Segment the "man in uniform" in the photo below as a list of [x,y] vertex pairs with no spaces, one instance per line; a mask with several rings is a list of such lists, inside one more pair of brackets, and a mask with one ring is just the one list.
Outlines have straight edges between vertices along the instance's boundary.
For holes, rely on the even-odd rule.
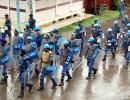
[[55,28],[54,30],[53,28],[54,40],[54,51],[56,55],[59,55],[59,51],[60,45],[62,41],[62,37],[59,33],[59,29]]
[[11,24],[12,26],[11,21],[8,14],[6,14],[5,17],[5,30],[4,34],[6,35],[4,37],[5,39],[7,34],[9,38],[9,45],[11,42]]
[[23,39],[19,36],[19,32],[20,34],[19,30],[15,29],[14,33],[13,46],[13,53],[15,60],[19,60],[18,59],[19,52],[22,47],[23,43]]
[[63,48],[61,53],[62,59],[62,64],[63,68],[62,69],[62,73],[61,80],[59,86],[63,86],[64,84],[64,78],[66,74],[68,78],[66,81],[69,82],[72,78],[72,77],[69,72],[69,68],[70,70],[69,65],[70,63],[74,61],[72,61],[73,57],[73,53],[70,47],[68,46],[70,45],[69,41],[65,41],[64,44],[64,48]]
[[7,77],[8,79],[7,72],[7,64],[11,58],[10,57],[10,53],[9,55],[10,48],[6,45],[7,43],[7,41],[3,39],[0,39],[0,65],[1,65],[4,67],[2,68],[3,70],[2,74],[3,78],[0,83],[1,84],[7,84]]
[[126,37],[124,42],[123,40],[125,47],[124,49],[125,53],[126,64],[126,68],[128,68],[128,66],[130,59],[130,30],[128,30],[127,36],[128,34],[127,39]]
[[121,1],[118,6],[119,14],[119,18],[123,18],[124,16],[125,11],[124,13],[125,10],[125,5],[123,0],[121,0]]
[[52,77],[54,77],[52,72],[48,71],[47,69],[49,66],[50,60],[50,56],[52,52],[50,50],[50,46],[47,44],[46,43],[43,47],[44,50],[42,54],[41,63],[40,76],[40,87],[36,90],[39,91],[44,90],[44,79],[46,75],[50,78],[53,84],[54,85],[50,88],[55,89],[57,85],[57,84],[54,78]]
[[121,29],[119,25],[119,23],[116,19],[114,22],[114,26],[112,28],[114,35],[115,33],[116,39],[119,39]]
[[112,28],[109,28],[107,31],[108,33],[106,37],[107,42],[106,43],[105,50],[105,54],[103,60],[104,61],[106,61],[106,56],[109,50],[111,50],[112,54],[112,59],[116,58],[115,57],[116,47],[117,46],[116,37],[113,33]]
[[30,24],[28,22],[25,24],[26,28],[24,30],[24,45],[28,44],[27,43],[27,38],[28,36],[32,36],[33,34],[31,27],[30,29]]
[[91,79],[91,75],[93,70],[94,72],[94,77],[96,75],[97,69],[96,69],[92,66],[94,66],[95,59],[96,61],[97,56],[99,53],[99,48],[97,44],[95,43],[95,39],[92,37],[89,38],[89,43],[87,45],[85,57],[87,58],[87,65],[89,69],[88,76],[86,79]]
[[36,21],[33,17],[33,14],[31,14],[30,13],[28,22],[29,24],[29,29],[30,27],[33,31],[36,25]]
[[34,30],[35,42],[36,42],[38,49],[41,45],[42,41],[42,35],[41,28],[37,26],[34,28]]
[[[18,98],[20,98],[24,97],[24,93],[25,87],[26,85],[29,89],[28,93],[29,92],[31,92],[33,85],[29,83],[30,79],[30,65],[31,59],[26,55],[26,51],[23,49],[20,50],[19,64],[19,74],[20,72],[19,77],[21,86],[21,90],[19,95]],[[25,79],[25,73],[27,73],[26,81]]]

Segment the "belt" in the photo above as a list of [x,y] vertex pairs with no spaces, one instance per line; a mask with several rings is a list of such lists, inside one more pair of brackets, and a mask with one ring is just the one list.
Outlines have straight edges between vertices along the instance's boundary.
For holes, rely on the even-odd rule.
[[48,64],[47,63],[47,62],[42,61],[42,63]]

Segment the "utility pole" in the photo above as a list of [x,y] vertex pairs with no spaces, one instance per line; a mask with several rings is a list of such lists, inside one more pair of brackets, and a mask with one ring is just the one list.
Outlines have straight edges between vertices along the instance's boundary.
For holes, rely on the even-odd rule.
[[21,32],[20,27],[20,11],[19,0],[16,0],[16,7],[17,19],[17,27],[20,32]]
[[57,0],[55,0],[55,16],[59,15],[58,14],[58,4]]
[[35,17],[35,0],[26,0],[26,17],[27,19],[29,14],[33,14]]
[[10,17],[10,0],[8,0],[8,13]]

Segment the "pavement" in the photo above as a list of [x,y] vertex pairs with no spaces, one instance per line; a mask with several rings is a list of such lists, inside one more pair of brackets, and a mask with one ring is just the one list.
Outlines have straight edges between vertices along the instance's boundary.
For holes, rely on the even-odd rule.
[[[100,59],[97,63],[98,67],[98,71],[97,75],[90,80],[86,80],[85,78],[87,77],[88,70],[85,59],[83,59],[81,64],[73,73],[73,78],[68,84],[67,81],[63,87],[58,87],[54,90],[51,89],[51,87],[52,83],[47,78],[45,85],[45,90],[40,92],[37,92],[36,89],[37,89],[39,85],[37,83],[36,88],[33,88],[32,92],[28,94],[27,87],[25,93],[25,97],[19,100],[22,100],[66,100],[110,100],[130,100],[130,75],[129,77],[130,72],[130,68],[126,69],[125,70],[124,64],[125,66],[123,55],[121,54],[117,54],[116,58],[113,60],[111,59],[111,55],[108,56],[106,62],[102,62],[101,60],[103,56],[102,57],[102,52],[100,57]],[[16,72],[11,72],[10,74],[9,72],[8,84],[7,86],[3,85],[4,86],[0,86],[0,100],[18,100],[17,97],[19,93],[20,88],[18,83],[17,81],[12,91],[11,93],[10,90],[10,89],[13,82],[16,76]],[[56,76],[56,78],[59,84],[60,80],[59,76],[58,79]]]

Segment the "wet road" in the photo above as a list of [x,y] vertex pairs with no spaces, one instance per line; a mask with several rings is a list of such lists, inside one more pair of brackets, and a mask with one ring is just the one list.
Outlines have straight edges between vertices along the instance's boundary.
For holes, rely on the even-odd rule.
[[[114,60],[111,59],[111,55],[107,57],[107,61],[103,63],[101,60],[97,64],[99,68],[96,78],[93,77],[91,80],[85,80],[88,70],[86,66],[85,59],[82,60],[82,62],[81,66],[78,67],[73,74],[73,79],[68,83],[64,83],[66,84],[62,87],[57,87],[57,89],[53,90],[51,88],[51,84],[50,80],[47,80],[45,84],[45,90],[37,93],[36,88],[38,88],[38,85],[33,89],[31,93],[28,93],[27,88],[25,92],[25,97],[19,100],[130,100],[130,69],[125,69],[123,66],[125,65],[124,61],[125,62],[123,57],[122,54],[117,54],[116,59]],[[18,81],[10,94],[10,89],[16,75],[14,71],[13,73],[9,73],[8,84],[8,86],[2,85],[4,86],[0,86],[0,100],[18,100],[17,97],[19,93],[19,85]],[[102,60],[102,56],[100,56],[100,60],[101,58]],[[59,79],[58,82],[60,81]]]
[[[57,89],[53,90],[51,88],[52,83],[48,79],[45,84],[45,90],[40,92],[37,92],[36,88],[37,89],[39,85],[38,86],[37,84],[35,89],[34,87],[31,93],[28,93],[27,87],[26,89],[24,98],[20,99],[19,100],[130,100],[130,68],[128,69],[124,69],[125,61],[122,54],[117,54],[116,59],[112,60],[110,55],[108,58],[107,56],[107,60],[108,61],[104,62],[101,61],[103,56],[101,54],[99,58],[100,58],[96,64],[97,67],[98,65],[98,72],[96,77],[94,79],[94,76],[91,80],[87,80],[84,78],[86,78],[88,73],[88,69],[86,64],[86,60],[84,58],[82,61],[81,65],[75,70],[73,74],[73,79],[68,83],[64,83],[66,84],[62,87],[57,87]],[[13,83],[17,73],[15,72],[10,73],[9,71],[8,85],[7,86],[3,85],[0,86],[0,100],[18,100],[18,98],[16,97],[18,96],[20,91],[19,82],[16,82],[16,83],[11,93],[10,90],[12,83]],[[106,30],[109,26],[107,25],[112,25],[114,18],[113,20],[105,22],[103,22],[104,28],[102,29]],[[60,73],[59,71],[57,79],[58,83],[60,82]],[[67,36],[65,33],[64,38],[68,38],[68,34]],[[78,65],[77,63],[76,66]]]

